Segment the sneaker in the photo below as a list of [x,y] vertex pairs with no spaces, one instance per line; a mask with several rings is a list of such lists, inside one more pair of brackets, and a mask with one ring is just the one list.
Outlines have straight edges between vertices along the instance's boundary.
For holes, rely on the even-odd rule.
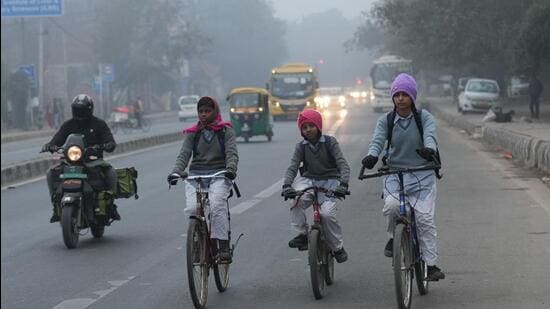
[[218,240],[219,246],[218,254],[219,262],[220,263],[231,263],[232,261],[232,255],[229,246],[229,240]]
[[385,247],[384,251],[384,255],[387,257],[392,257],[393,255],[393,238],[390,238]]
[[338,263],[342,263],[346,261],[347,261],[348,257],[347,253],[343,247],[341,249],[335,252],[334,251],[334,256],[336,260]]
[[113,203],[111,213],[111,217],[112,219],[117,221],[121,220],[121,217],[117,210],[117,206],[114,204]]
[[445,275],[437,266],[433,265],[434,266],[428,266],[427,275],[426,281],[437,281],[441,280],[445,278]]
[[301,251],[309,249],[308,248],[308,238],[306,234],[300,234],[294,238],[291,240],[290,240],[288,244],[290,248],[297,248]]
[[51,216],[50,221],[50,223],[58,222],[60,221],[60,217],[55,213]]

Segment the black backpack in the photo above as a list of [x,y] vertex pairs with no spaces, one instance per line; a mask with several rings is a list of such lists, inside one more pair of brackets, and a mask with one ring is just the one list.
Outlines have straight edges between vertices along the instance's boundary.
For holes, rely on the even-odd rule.
[[[391,144],[394,124],[396,113],[395,109],[387,114],[387,140],[386,153],[383,159],[384,164],[386,164],[386,157],[389,150]],[[413,108],[412,110],[413,114],[413,118],[415,122],[422,140],[423,142],[423,126],[421,116],[421,109],[420,111]],[[435,156],[438,164],[441,165],[442,160],[441,162],[440,153],[437,147]],[[435,173],[438,179],[443,178],[439,172],[440,169],[435,169]]]

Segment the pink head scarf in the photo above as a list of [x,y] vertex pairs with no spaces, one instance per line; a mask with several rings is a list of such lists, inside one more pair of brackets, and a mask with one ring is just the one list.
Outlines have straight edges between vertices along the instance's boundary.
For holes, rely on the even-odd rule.
[[184,129],[183,133],[195,133],[203,129],[207,128],[215,132],[221,131],[224,127],[232,127],[232,123],[223,121],[221,116],[218,102],[214,98],[207,96],[204,97],[201,97],[197,103],[197,111],[199,106],[200,105],[207,104],[211,104],[214,109],[214,119],[206,124],[202,124],[199,119],[196,125],[188,128]]

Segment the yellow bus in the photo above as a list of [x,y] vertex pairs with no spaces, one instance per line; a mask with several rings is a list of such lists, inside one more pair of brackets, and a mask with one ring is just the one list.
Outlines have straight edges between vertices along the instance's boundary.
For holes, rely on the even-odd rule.
[[312,108],[317,109],[315,98],[318,94],[319,85],[316,70],[311,66],[304,63],[289,63],[279,67],[273,68],[271,72],[271,77],[267,87],[270,94],[269,103],[270,111],[275,120],[292,116],[296,116],[305,108]]

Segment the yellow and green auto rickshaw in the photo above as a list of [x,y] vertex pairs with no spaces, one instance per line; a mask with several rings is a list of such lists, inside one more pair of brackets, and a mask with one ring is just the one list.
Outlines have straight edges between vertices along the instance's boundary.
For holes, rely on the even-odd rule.
[[263,88],[248,87],[244,88],[233,88],[227,97],[230,108],[230,118],[237,137],[243,137],[247,143],[252,136],[265,135],[270,142],[272,140],[273,132],[273,118],[270,113],[268,103],[269,93]]

